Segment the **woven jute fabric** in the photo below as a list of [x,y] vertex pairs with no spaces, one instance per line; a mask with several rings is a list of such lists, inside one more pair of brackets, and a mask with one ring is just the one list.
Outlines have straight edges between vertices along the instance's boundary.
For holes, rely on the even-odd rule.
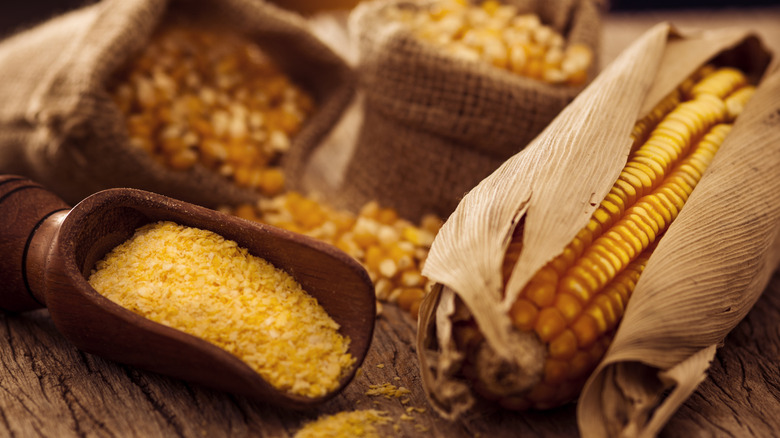
[[148,190],[210,207],[256,201],[260,195],[252,190],[239,188],[228,180],[201,166],[185,171],[170,171],[146,153],[130,146],[125,120],[106,90],[114,75],[147,44],[154,31],[170,20],[240,34],[255,42],[274,59],[286,74],[314,97],[317,109],[293,139],[290,151],[283,157],[282,164],[289,187],[295,189],[312,151],[336,123],[354,94],[354,74],[344,61],[311,33],[302,17],[259,0],[106,0],[58,17],[8,38],[0,44],[0,172],[25,175],[48,186],[71,204],[94,192],[111,187],[130,187]]
[[[447,218],[465,193],[531,140],[575,97],[582,87],[555,86],[504,71],[486,63],[458,60],[416,39],[403,25],[386,19],[385,9],[402,3],[409,8],[409,2],[379,1],[359,5],[350,18],[350,30],[360,51],[357,67],[360,80],[360,93],[365,95],[364,122],[358,135],[356,149],[346,169],[338,202],[353,209],[372,198],[396,208],[404,216],[414,220],[427,212]],[[551,0],[547,1],[514,1],[521,11],[536,13],[544,23],[563,35],[567,43],[585,43],[597,53],[599,44],[601,3],[587,0]],[[595,63],[589,77],[595,76]]]

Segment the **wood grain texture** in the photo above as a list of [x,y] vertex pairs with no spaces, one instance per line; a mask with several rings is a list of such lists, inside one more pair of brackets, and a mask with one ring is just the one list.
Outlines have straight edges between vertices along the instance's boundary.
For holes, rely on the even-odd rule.
[[[45,310],[22,314],[0,313],[0,436],[112,437],[170,436],[179,437],[226,436],[286,437],[294,434],[304,423],[321,415],[356,409],[374,408],[386,411],[402,431],[396,435],[391,428],[383,429],[387,436],[481,437],[543,436],[577,436],[574,405],[547,412],[514,413],[488,410],[451,423],[436,416],[429,408],[422,390],[414,347],[415,323],[408,315],[392,305],[385,305],[383,314],[378,318],[372,348],[362,368],[362,372],[345,391],[316,410],[303,412],[287,411],[255,401],[118,364],[77,350],[59,334]],[[780,368],[776,365],[780,357],[780,276],[778,272],[754,309],[726,340],[716,357],[708,378],[662,431],[662,437],[719,436],[750,437],[773,436],[780,428]],[[369,385],[389,383],[410,388],[409,403],[401,404],[402,399],[366,396]],[[410,413],[414,420],[399,420],[408,407],[428,408],[425,413]]]

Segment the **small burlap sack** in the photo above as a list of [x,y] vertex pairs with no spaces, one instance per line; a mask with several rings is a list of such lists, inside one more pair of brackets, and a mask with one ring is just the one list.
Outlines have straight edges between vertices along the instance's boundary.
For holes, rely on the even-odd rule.
[[238,33],[254,41],[269,54],[293,81],[299,84],[314,97],[317,109],[293,140],[291,148],[281,161],[289,187],[294,188],[311,152],[337,121],[354,94],[353,71],[332,51],[308,31],[304,18],[258,0],[105,0],[56,18],[7,39],[0,44],[0,172],[25,175],[50,187],[68,202],[73,203],[96,191],[111,187],[133,187],[152,191],[209,207],[253,201],[260,195],[252,190],[239,188],[224,178],[200,166],[187,171],[170,171],[141,150],[130,147],[124,118],[106,91],[111,76],[145,45],[157,27],[170,20]]
[[[537,135],[583,87],[556,86],[513,74],[487,64],[454,59],[433,47],[419,41],[399,23],[388,21],[384,9],[402,4],[407,8],[409,2],[368,2],[355,9],[350,18],[350,29],[359,51],[358,69],[360,80],[360,92],[365,95],[364,121],[358,137],[355,152],[346,169],[339,201],[352,209],[373,198],[396,208],[407,218],[413,219],[430,212],[446,217],[453,211],[464,194]],[[536,13],[544,23],[563,35],[567,43],[585,43],[596,53],[599,42],[601,3],[593,0],[509,0],[523,11]],[[593,67],[588,77],[596,75]]]

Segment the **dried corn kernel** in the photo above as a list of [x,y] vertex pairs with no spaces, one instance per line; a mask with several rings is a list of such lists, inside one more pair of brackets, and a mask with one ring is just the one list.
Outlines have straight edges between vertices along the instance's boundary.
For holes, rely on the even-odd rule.
[[419,226],[400,218],[395,210],[381,207],[375,200],[363,206],[357,216],[344,211],[338,211],[324,204],[295,192],[289,192],[271,199],[263,200],[255,206],[245,205],[224,209],[227,213],[308,235],[338,247],[359,261],[368,272],[375,285],[376,299],[386,302],[396,302],[415,317],[427,289],[428,281],[421,274],[422,267],[435,236],[442,224],[441,220],[431,214],[423,217]]
[[308,397],[322,396],[337,388],[344,373],[353,366],[355,360],[348,352],[349,340],[338,333],[339,327],[312,296],[307,294],[291,276],[213,232],[183,226],[168,222],[160,222],[140,227],[132,238],[116,247],[102,260],[98,262],[89,279],[93,288],[114,302],[153,321],[172,327],[212,343],[243,360],[266,381],[280,390]]
[[126,118],[130,144],[150,153],[172,170],[187,170],[199,164],[229,179],[239,186],[255,189],[268,196],[280,194],[284,186],[284,176],[277,166],[281,156],[289,149],[292,136],[296,135],[314,107],[312,98],[294,83],[254,44],[236,35],[220,34],[184,28],[163,28],[128,68],[119,74],[111,91],[115,102]]
[[407,4],[387,9],[388,18],[404,23],[416,37],[439,48],[454,57],[472,62],[481,61],[514,73],[553,84],[583,85],[586,81],[588,70],[593,62],[593,51],[584,44],[573,44],[566,46],[563,36],[541,22],[536,14],[522,14],[516,6],[492,0],[485,1],[479,5],[467,1],[451,0],[437,0],[412,7]]

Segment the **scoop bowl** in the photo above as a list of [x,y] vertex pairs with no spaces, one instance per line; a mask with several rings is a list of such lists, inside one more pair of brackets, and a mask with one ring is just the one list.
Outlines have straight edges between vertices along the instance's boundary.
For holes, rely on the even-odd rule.
[[[22,177],[0,175],[0,223],[7,224],[0,232],[0,279],[0,308],[16,312],[46,307],[57,329],[79,349],[115,361],[292,409],[303,409],[316,406],[338,394],[352,379],[368,351],[372,337],[376,312],[373,283],[357,261],[334,247],[304,236],[156,194],[134,189],[109,189],[90,196],[71,208],[55,195],[36,183]],[[132,236],[138,227],[158,221],[170,221],[186,226],[209,230],[231,240],[293,276],[340,326],[340,333],[351,340],[349,352],[356,360],[354,366],[342,376],[338,388],[321,397],[312,398],[284,392],[272,386],[241,360],[209,342],[144,318],[114,303],[94,290],[87,280],[95,264],[112,249]]]

